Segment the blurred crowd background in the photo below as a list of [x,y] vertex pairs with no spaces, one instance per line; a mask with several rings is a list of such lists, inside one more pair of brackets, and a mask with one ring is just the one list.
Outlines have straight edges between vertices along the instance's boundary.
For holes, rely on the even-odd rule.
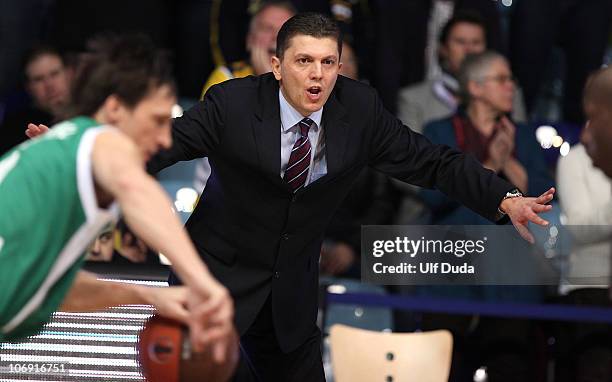
[[[0,155],[26,138],[23,132],[29,122],[51,125],[63,119],[63,109],[70,101],[70,80],[75,63],[90,38],[100,33],[142,32],[173,55],[180,104],[184,109],[197,102],[209,86],[228,79],[267,72],[278,29],[296,11],[316,11],[332,15],[344,29],[343,75],[371,84],[379,92],[387,109],[411,128],[433,140],[473,154],[484,165],[513,182],[525,193],[537,195],[556,185],[558,191],[549,220],[555,225],[567,225],[580,244],[565,260],[560,284],[551,289],[536,286],[388,288],[391,293],[495,302],[554,302],[571,305],[611,306],[608,296],[612,226],[612,187],[609,179],[593,166],[579,138],[585,122],[581,98],[589,74],[612,61],[612,0],[300,0],[276,2],[252,0],[130,0],[126,1],[22,0],[0,2]],[[393,331],[445,328],[452,331],[455,341],[451,381],[471,380],[476,369],[486,364],[492,380],[526,381],[547,380],[612,381],[612,334],[610,325],[572,323],[543,325],[526,320],[434,314],[395,313]],[[391,180],[378,173],[364,170],[330,226],[321,253],[321,273],[333,277],[360,278],[360,226],[380,224],[490,224],[438,191],[423,190]],[[92,246],[91,259],[121,259],[137,262],[159,261],[128,232],[108,230]],[[180,176],[190,187],[180,189],[175,202],[178,212],[189,213],[206,183],[208,163],[201,159]],[[543,359],[549,357],[556,359],[552,372]],[[589,275],[586,284],[573,280],[581,275]],[[553,354],[549,356],[551,338],[556,339]],[[574,226],[592,227],[582,231]]]

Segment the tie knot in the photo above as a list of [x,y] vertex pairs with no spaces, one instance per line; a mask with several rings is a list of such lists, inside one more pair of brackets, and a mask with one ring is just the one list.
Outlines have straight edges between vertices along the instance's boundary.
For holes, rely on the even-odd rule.
[[309,130],[314,123],[310,118],[303,118],[299,123],[300,132],[303,137],[307,137]]

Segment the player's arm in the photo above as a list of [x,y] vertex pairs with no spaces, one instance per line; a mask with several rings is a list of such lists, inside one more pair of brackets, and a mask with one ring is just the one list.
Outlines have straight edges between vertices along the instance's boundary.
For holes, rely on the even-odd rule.
[[93,173],[97,185],[113,196],[120,206],[126,221],[134,233],[151,247],[167,256],[176,272],[185,283],[191,286],[203,288],[209,284],[216,283],[199,257],[177,216],[173,213],[170,201],[158,183],[144,171],[144,165],[136,146],[119,132],[106,132],[100,134],[96,139],[92,153]]
[[[101,132],[96,138],[92,152],[93,174],[98,186],[113,196],[120,206],[126,222],[133,232],[151,247],[168,257],[174,269],[183,282],[195,292],[189,300],[191,314],[193,318],[192,335],[195,343],[221,338],[229,336],[232,327],[233,305],[228,290],[214,279],[200,258],[177,216],[172,211],[170,201],[160,186],[144,169],[144,164],[139,152],[133,143],[119,132]],[[204,332],[204,321],[208,323]],[[225,351],[219,350],[217,354],[221,354]],[[212,330],[208,329],[217,326]]]
[[126,283],[98,280],[95,275],[85,271],[79,271],[74,282],[60,307],[60,311],[71,312],[88,312],[102,310],[110,307],[124,305],[153,305],[159,314],[182,322],[187,324],[189,315],[186,308],[188,298],[187,287],[158,288]]

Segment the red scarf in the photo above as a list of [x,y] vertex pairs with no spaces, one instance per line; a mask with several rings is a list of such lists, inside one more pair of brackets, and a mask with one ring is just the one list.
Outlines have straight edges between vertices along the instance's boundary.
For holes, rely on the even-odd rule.
[[463,152],[472,154],[477,158],[480,163],[484,163],[488,159],[489,153],[489,146],[495,135],[496,129],[488,138],[484,135],[475,127],[467,116],[457,113],[452,117],[452,121],[458,148]]
[[[473,124],[467,115],[460,111],[452,116],[452,123],[454,130],[458,148],[463,152],[472,154],[477,158],[480,163],[484,163],[489,157],[489,147],[498,130],[498,124],[495,125],[493,133],[488,137],[484,136]],[[515,143],[515,147],[511,155],[516,159],[516,141]]]

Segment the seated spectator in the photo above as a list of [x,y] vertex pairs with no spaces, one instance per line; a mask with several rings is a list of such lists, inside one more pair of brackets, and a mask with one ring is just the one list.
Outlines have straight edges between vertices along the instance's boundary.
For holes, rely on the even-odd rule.
[[117,224],[114,231],[114,250],[112,260],[114,264],[132,264],[136,263],[159,264],[160,262],[158,253],[154,251],[146,245],[144,241],[136,236],[129,228],[124,220],[120,219]]
[[147,246],[143,240],[138,238],[127,226],[124,220],[120,219],[116,224],[109,225],[98,236],[88,249],[86,260],[97,262],[111,262],[116,265],[141,263],[152,264],[159,264],[160,262],[158,253],[157,253]]
[[[465,102],[452,116],[425,125],[424,135],[434,142],[448,145],[474,155],[484,166],[496,172],[514,184],[524,193],[536,194],[544,192],[552,186],[552,181],[547,172],[546,164],[540,147],[537,143],[534,130],[526,125],[513,123],[508,116],[512,110],[514,96],[516,89],[507,60],[500,54],[491,51],[468,56],[462,66],[459,76],[460,92]],[[421,194],[427,205],[432,210],[432,224],[489,224],[486,220],[437,191],[423,190]]]
[[281,26],[291,17],[295,14],[295,8],[288,2],[274,1],[268,1],[261,6],[252,17],[249,27],[249,31],[246,38],[246,47],[249,54],[249,62],[242,61],[234,62],[226,66],[219,66],[213,71],[206,82],[202,91],[202,98],[210,86],[234,78],[245,77],[249,75],[259,75],[271,71],[271,57],[275,54],[276,46],[276,37]]
[[[487,46],[485,25],[478,14],[465,11],[457,13],[443,28],[439,38],[439,58],[442,74],[437,77],[427,81],[401,89],[398,96],[398,116],[402,122],[417,132],[422,132],[425,124],[433,120],[445,117],[455,112],[460,102],[457,74],[464,59],[467,54],[483,52]],[[525,112],[520,92],[516,92],[513,99],[512,116],[515,121],[522,122],[526,120]]]
[[53,47],[41,45],[33,48],[27,54],[24,61],[25,86],[33,102],[25,109],[8,113],[0,129],[2,137],[0,144],[0,155],[27,139],[24,132],[28,124],[33,122],[40,124],[49,125],[64,118],[63,112],[70,99],[70,92],[71,72],[67,67],[62,56]]
[[[500,54],[489,51],[467,56],[462,64],[459,74],[459,93],[464,102],[452,116],[425,125],[424,135],[434,142],[448,145],[475,156],[482,164],[512,182],[524,193],[536,194],[544,192],[552,186],[541,149],[536,140],[534,130],[524,124],[515,124],[508,116],[512,109],[515,87],[508,61]],[[517,381],[530,380],[535,372],[534,338],[539,328],[527,320],[519,320],[499,318],[480,318],[476,316],[452,316],[440,314],[425,314],[422,319],[422,329],[427,330],[446,328],[453,332],[455,340],[451,381],[465,381],[472,376],[477,367],[486,366],[490,381]],[[538,286],[489,285],[485,286],[429,286],[415,287],[416,295],[487,301],[536,302],[542,300],[542,292]],[[492,224],[438,191],[424,190],[420,194],[431,212],[431,223],[445,225],[471,225]]]
[[113,255],[114,246],[113,239],[113,234],[114,226],[115,225],[111,224],[106,227],[104,231],[98,235],[98,236],[88,249],[87,254],[86,261],[104,262],[108,262],[112,261]]

